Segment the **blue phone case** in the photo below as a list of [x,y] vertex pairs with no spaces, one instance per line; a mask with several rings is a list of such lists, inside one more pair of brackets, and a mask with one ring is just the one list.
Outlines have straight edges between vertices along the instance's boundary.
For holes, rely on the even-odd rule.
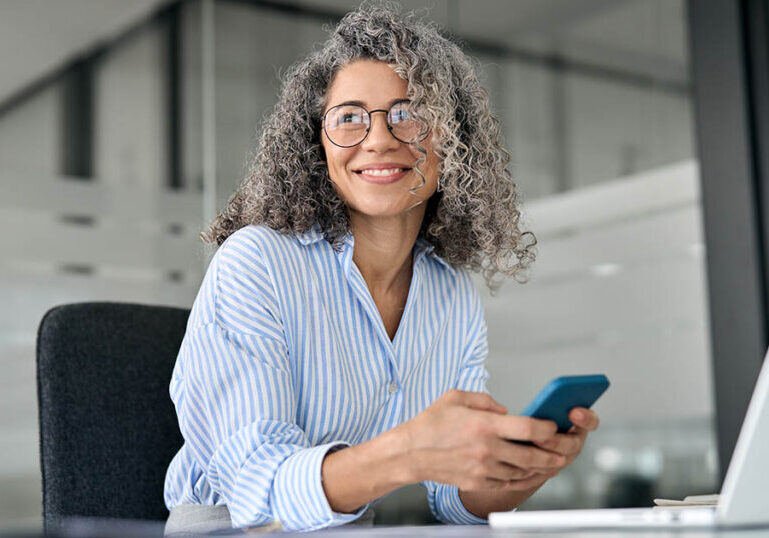
[[565,433],[574,425],[568,418],[569,411],[575,407],[590,407],[610,385],[606,375],[583,375],[581,376],[566,376],[553,379],[526,408],[521,414],[527,416],[555,421],[558,426],[558,432]]

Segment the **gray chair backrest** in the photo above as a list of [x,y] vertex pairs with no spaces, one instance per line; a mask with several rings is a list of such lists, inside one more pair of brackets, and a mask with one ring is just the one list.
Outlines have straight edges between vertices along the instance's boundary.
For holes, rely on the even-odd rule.
[[71,516],[161,520],[168,516],[163,500],[163,481],[168,464],[183,442],[168,389],[173,366],[185,332],[189,309],[116,303],[82,303],[59,306],[47,311],[40,324],[37,343],[37,365],[41,463],[43,483],[43,517],[47,529],[62,518]]

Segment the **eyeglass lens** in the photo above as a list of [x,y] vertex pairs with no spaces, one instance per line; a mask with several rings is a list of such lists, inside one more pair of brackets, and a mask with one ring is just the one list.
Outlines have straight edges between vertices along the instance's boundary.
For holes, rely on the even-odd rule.
[[[365,139],[370,129],[371,119],[370,113],[363,107],[356,105],[339,105],[329,109],[324,118],[324,127],[326,134],[331,142],[341,147],[351,147],[360,143]],[[420,133],[420,123],[411,117],[408,110],[408,103],[402,102],[393,104],[387,114],[387,121],[389,130],[395,138],[404,143],[409,143],[415,140]]]

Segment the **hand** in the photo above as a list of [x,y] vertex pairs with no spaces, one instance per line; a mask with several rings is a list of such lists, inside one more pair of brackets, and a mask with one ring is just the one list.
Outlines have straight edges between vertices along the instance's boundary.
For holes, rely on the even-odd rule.
[[598,428],[600,421],[598,415],[594,412],[586,408],[577,407],[572,409],[569,414],[569,418],[574,425],[566,434],[556,434],[550,439],[539,441],[534,441],[535,445],[551,452],[564,456],[566,460],[564,465],[558,469],[558,471],[571,464],[580,453],[584,445],[586,439],[589,432],[594,431]]
[[[540,443],[549,444],[571,455],[575,447],[576,432],[574,437],[556,437],[557,425],[551,421],[506,414],[507,410],[487,394],[450,390],[416,417],[398,427],[409,453],[415,481],[427,480],[456,485],[462,490],[502,489],[506,490],[525,491],[538,486],[569,463],[568,456],[549,449],[541,448]],[[511,440],[530,441],[534,446],[508,442]]]

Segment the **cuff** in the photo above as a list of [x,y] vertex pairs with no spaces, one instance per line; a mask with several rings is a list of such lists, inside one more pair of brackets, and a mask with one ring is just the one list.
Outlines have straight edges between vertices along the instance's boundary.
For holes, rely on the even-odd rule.
[[452,524],[473,524],[477,525],[484,524],[488,524],[488,520],[477,516],[469,512],[460,500],[458,487],[444,484],[437,484],[435,495],[435,509],[436,515],[441,522]]
[[327,453],[350,446],[348,442],[338,441],[301,450],[286,459],[280,466],[274,478],[272,503],[274,512],[286,530],[312,530],[349,523],[362,515],[369,505],[365,505],[353,514],[336,513],[331,509],[321,481],[321,469],[323,460]]

